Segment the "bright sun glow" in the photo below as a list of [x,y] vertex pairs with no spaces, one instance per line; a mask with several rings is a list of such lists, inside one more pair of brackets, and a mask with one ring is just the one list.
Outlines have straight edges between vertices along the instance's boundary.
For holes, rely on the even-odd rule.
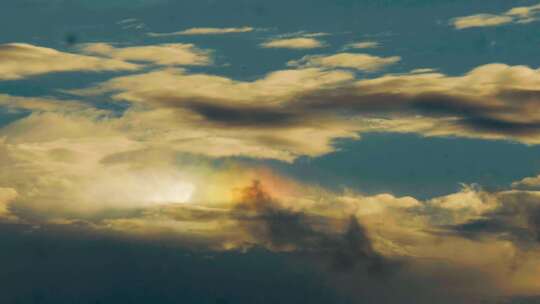
[[171,170],[142,170],[137,172],[129,171],[122,171],[104,175],[92,182],[84,192],[82,197],[91,198],[97,204],[110,208],[122,208],[145,207],[160,204],[164,205],[169,204],[187,203],[192,197],[195,190],[195,185],[187,180],[187,176]]
[[152,203],[187,203],[191,198],[196,187],[193,184],[185,182],[178,182],[175,184],[169,184],[163,187],[159,187],[152,193],[148,194],[148,201]]

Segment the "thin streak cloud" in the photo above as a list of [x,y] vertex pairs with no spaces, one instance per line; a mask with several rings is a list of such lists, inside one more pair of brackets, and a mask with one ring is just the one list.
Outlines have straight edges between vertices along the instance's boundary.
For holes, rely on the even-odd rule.
[[191,35],[219,35],[239,33],[245,33],[255,31],[255,28],[246,26],[244,27],[238,27],[218,28],[210,27],[190,28],[185,30],[173,32],[165,33],[159,33],[151,32],[146,35],[153,37],[163,37]]

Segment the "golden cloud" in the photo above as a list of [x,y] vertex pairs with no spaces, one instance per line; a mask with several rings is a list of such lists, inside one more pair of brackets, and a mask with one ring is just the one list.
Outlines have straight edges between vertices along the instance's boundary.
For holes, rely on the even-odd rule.
[[220,28],[206,27],[192,28],[180,31],[168,33],[148,33],[148,36],[155,37],[181,36],[184,35],[219,35],[235,33],[242,33],[251,32],[255,30],[253,27],[249,27],[236,27]]
[[13,217],[9,209],[9,203],[10,203],[16,199],[18,194],[16,190],[12,188],[0,188],[0,219],[8,219]]
[[373,41],[364,41],[362,42],[357,42],[348,44],[344,47],[347,49],[359,49],[376,48],[380,46],[381,45],[377,42]]
[[12,43],[0,45],[0,80],[8,80],[19,79],[34,75],[58,72],[88,71],[91,72],[114,71],[130,71],[138,69],[138,65],[120,60],[100,58],[63,52],[48,48],[21,43]]
[[429,70],[414,71],[408,74],[385,75],[371,79],[355,80],[351,72],[333,69],[307,68],[277,71],[253,81],[238,81],[225,77],[206,74],[192,74],[180,69],[166,69],[140,74],[117,77],[93,87],[71,92],[84,95],[111,94],[114,100],[131,102],[133,106],[121,117],[111,120],[111,128],[127,131],[128,137],[155,144],[166,143],[182,151],[215,157],[241,155],[260,158],[273,158],[290,161],[301,155],[317,156],[333,151],[332,141],[337,138],[358,138],[360,133],[373,131],[417,133],[426,136],[450,136],[517,141],[528,144],[540,143],[540,115],[535,105],[539,95],[536,88],[540,85],[540,74],[538,70],[523,66],[510,66],[502,64],[489,64],[476,68],[461,76],[449,76]]
[[479,14],[475,15],[467,16],[457,18],[453,20],[454,27],[457,29],[462,29],[474,27],[485,27],[494,26],[511,23],[513,20],[513,18],[509,16],[503,16],[487,14]]
[[376,71],[400,61],[402,59],[398,56],[386,57],[381,57],[365,54],[342,53],[327,56],[319,55],[311,55],[305,56],[299,60],[288,61],[289,66],[313,67],[330,68],[344,68],[355,69],[365,71]]
[[540,175],[532,177],[527,177],[519,181],[513,182],[512,185],[513,188],[525,190],[540,190]]
[[[540,233],[536,215],[540,209],[540,194],[529,191],[487,192],[476,186],[466,186],[459,192],[428,200],[411,197],[397,197],[388,193],[365,195],[353,191],[335,192],[280,176],[267,169],[253,169],[234,163],[217,168],[202,158],[182,163],[179,150],[168,137],[175,127],[165,133],[159,124],[170,125],[172,121],[153,111],[166,111],[159,108],[151,111],[132,110],[120,118],[104,118],[88,116],[86,112],[41,110],[4,128],[0,137],[4,138],[0,146],[0,201],[12,217],[38,225],[81,225],[96,233],[110,233],[147,238],[170,236],[179,241],[216,250],[231,250],[262,246],[275,251],[298,251],[321,260],[337,271],[365,271],[394,280],[404,273],[420,275],[431,267],[438,268],[436,261],[444,261],[450,269],[436,276],[439,281],[459,275],[458,269],[465,269],[479,276],[468,276],[468,286],[488,286],[501,290],[498,296],[518,295],[538,291],[532,269],[539,268],[538,249],[535,239]],[[306,144],[318,135],[314,131],[313,135],[292,136],[291,141],[306,137]],[[200,152],[211,150],[217,138],[210,138]],[[242,138],[230,131],[229,138]],[[482,294],[484,289],[479,288],[473,294]],[[528,257],[523,263],[517,262],[524,256]],[[205,131],[215,133],[218,128]],[[454,286],[466,290],[467,286]]]
[[295,38],[283,38],[273,39],[268,41],[261,44],[261,47],[266,48],[275,48],[296,49],[309,49],[320,48],[325,47],[325,44],[319,40],[313,38],[303,37],[299,37]]
[[182,44],[182,43],[127,47],[117,48],[110,44],[104,43],[92,43],[81,46],[81,51],[88,54],[110,57],[118,60],[151,63],[162,65],[208,65],[212,63],[210,52],[199,49],[192,44]]
[[451,22],[456,29],[463,29],[477,27],[489,27],[515,23],[520,24],[529,23],[537,20],[537,15],[540,11],[540,5],[533,5],[531,6],[515,7],[501,14],[478,14],[454,18]]

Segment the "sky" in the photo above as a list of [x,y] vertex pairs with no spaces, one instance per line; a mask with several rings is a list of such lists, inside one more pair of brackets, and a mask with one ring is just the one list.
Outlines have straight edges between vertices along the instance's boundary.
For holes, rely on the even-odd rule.
[[192,303],[196,304],[333,303],[417,304],[540,303],[540,71],[537,56],[540,43],[540,2],[529,0],[271,0],[4,0],[0,2],[0,272],[0,303],[27,304]]

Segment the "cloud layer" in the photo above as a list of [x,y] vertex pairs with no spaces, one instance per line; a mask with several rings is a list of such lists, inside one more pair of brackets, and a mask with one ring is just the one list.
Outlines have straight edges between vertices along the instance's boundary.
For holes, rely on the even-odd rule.
[[[410,197],[397,197],[389,193],[366,195],[352,190],[332,191],[281,176],[265,168],[254,168],[235,163],[216,167],[209,158],[185,156],[167,141],[167,132],[148,129],[149,121],[171,125],[159,113],[143,122],[143,108],[120,118],[108,118],[100,111],[82,106],[67,110],[57,106],[54,100],[27,101],[22,97],[16,101],[22,108],[35,110],[33,114],[3,129],[0,148],[2,221],[42,227],[58,227],[62,230],[76,229],[91,235],[101,234],[146,240],[170,239],[184,246],[214,251],[236,251],[262,248],[274,252],[300,255],[338,283],[336,289],[358,296],[367,291],[382,302],[394,303],[396,299],[374,291],[389,283],[400,297],[408,298],[414,295],[417,303],[430,303],[434,297],[444,303],[467,303],[472,298],[485,300],[534,294],[539,291],[535,279],[540,266],[537,218],[540,194],[532,190],[485,191],[478,186],[467,186],[455,193],[426,200]],[[240,120],[222,121],[230,128]],[[452,290],[438,287],[452,284]],[[280,93],[286,95],[293,88],[288,88]],[[250,126],[255,122],[247,120],[243,124]],[[137,128],[142,122],[145,132]]]
[[[360,139],[363,132],[394,132],[513,141],[531,145],[540,144],[539,69],[495,63],[478,66],[461,75],[450,76],[427,68],[400,74],[369,74],[401,61],[399,56],[384,57],[355,53],[308,55],[289,62],[289,68],[242,80],[211,73],[211,69],[191,70],[183,66],[204,66],[212,64],[211,52],[183,43],[118,47],[107,43],[81,44],[78,55],[24,44],[10,44],[0,47],[0,65],[5,81],[60,71],[120,71],[131,72],[57,94],[63,98],[0,95],[0,106],[8,112],[25,114],[0,128],[0,224],[34,230],[49,229],[143,241],[165,239],[185,248],[216,252],[251,252],[255,250],[300,256],[336,285],[334,289],[359,296],[370,294],[376,303],[395,303],[398,298],[421,303],[471,303],[471,299],[490,302],[516,296],[534,296],[540,292],[537,278],[540,267],[540,198],[538,177],[524,178],[503,189],[487,190],[478,185],[464,185],[455,193],[423,200],[413,196],[400,197],[386,191],[367,196],[358,189],[333,190],[292,179],[265,167],[251,165],[242,158],[259,158],[292,162],[301,156],[316,157],[336,151],[335,141],[343,138]],[[304,37],[280,39],[273,47],[310,48],[321,41]],[[119,113],[88,101],[104,100],[129,105]],[[190,32],[212,34],[211,29]],[[513,14],[529,14],[518,9]]]
[[[112,94],[114,100],[131,102],[134,106],[121,119],[114,120],[114,125],[133,125],[130,121],[144,122],[146,130],[168,135],[160,137],[159,141],[165,141],[182,151],[213,156],[239,155],[290,160],[302,155],[317,156],[333,151],[332,140],[339,138],[356,138],[363,132],[412,132],[427,136],[455,136],[473,138],[508,140],[531,144],[539,143],[540,119],[536,110],[537,99],[536,88],[540,79],[538,70],[523,66],[510,66],[502,64],[489,64],[476,68],[461,76],[449,76],[429,70],[417,71],[407,74],[386,75],[370,79],[356,80],[352,72],[328,67],[310,67],[272,72],[255,81],[238,81],[225,77],[206,74],[194,74],[181,70],[168,69],[115,78],[90,88],[73,92],[84,95]],[[140,139],[153,141],[157,138],[135,135],[136,133],[153,134],[132,127],[128,130]],[[382,59],[377,57],[372,63],[362,61],[362,66],[372,68]],[[209,145],[216,149],[206,149]]]

